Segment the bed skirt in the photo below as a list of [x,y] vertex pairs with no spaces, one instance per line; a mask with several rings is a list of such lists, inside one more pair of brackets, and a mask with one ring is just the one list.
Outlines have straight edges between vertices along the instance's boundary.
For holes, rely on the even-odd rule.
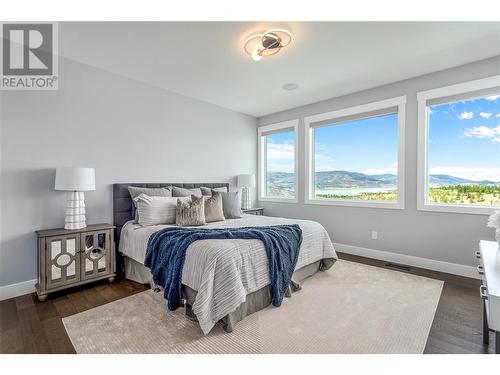
[[[265,308],[272,303],[271,290],[271,286],[268,285],[260,289],[247,295],[246,300],[234,311],[230,313],[220,320],[226,332],[232,332],[234,325],[249,315]],[[331,258],[317,261],[294,271],[291,283],[285,296],[290,297],[292,293],[301,289],[301,285],[304,280],[318,272],[327,270],[335,263],[335,259]],[[125,257],[125,277],[130,280],[144,284],[150,284],[153,288],[152,276],[149,269],[142,264],[128,257]],[[182,285],[183,297],[186,301],[186,315],[191,319],[196,320],[196,316],[191,312],[191,307],[195,300],[197,292],[188,286]]]

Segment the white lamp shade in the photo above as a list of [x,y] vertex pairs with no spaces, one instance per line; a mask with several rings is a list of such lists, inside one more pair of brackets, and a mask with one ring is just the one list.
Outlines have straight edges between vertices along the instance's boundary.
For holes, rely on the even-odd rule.
[[253,174],[243,174],[237,176],[237,183],[238,187],[255,187],[256,184],[255,179],[255,175]]
[[55,190],[74,191],[91,191],[95,190],[95,168],[73,168],[56,168],[55,186]]

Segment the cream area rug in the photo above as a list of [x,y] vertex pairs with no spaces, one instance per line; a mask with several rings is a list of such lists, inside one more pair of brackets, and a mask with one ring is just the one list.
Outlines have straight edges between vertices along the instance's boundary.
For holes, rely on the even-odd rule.
[[197,323],[185,318],[182,308],[174,312],[167,311],[162,294],[147,291],[62,319],[77,353],[319,353],[423,353],[443,285],[441,281],[390,270],[339,260],[330,270],[316,274],[305,281],[302,290],[285,299],[281,307],[277,308],[271,306],[247,317],[236,325],[233,333],[226,333],[220,324],[216,325],[209,335],[204,336]]

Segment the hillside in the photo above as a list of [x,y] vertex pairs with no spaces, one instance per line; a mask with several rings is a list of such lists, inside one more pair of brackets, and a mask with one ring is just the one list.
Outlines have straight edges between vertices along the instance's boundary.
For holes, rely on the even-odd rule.
[[[367,175],[362,173],[345,171],[340,170],[338,171],[325,171],[316,173],[316,187],[319,189],[325,189],[333,187],[338,188],[349,188],[353,187],[360,188],[372,188],[379,187],[383,188],[394,187],[397,185],[397,176],[392,174]],[[500,186],[500,181],[496,182],[487,180],[475,181],[448,175],[438,174],[440,175],[430,175],[430,186],[436,187],[441,186],[468,185],[495,186]],[[294,181],[293,174],[285,172],[268,172],[268,184],[283,187],[291,186]]]

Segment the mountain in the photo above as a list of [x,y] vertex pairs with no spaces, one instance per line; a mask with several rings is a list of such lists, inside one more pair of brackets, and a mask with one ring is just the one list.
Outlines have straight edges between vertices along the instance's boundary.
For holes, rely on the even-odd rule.
[[390,187],[396,185],[397,177],[394,175],[367,175],[362,173],[345,171],[325,171],[325,172],[316,172],[316,187],[320,189],[328,188],[333,186],[337,188],[366,187]]
[[[387,188],[395,187],[397,184],[397,176],[393,174],[387,174],[369,175],[357,172],[352,172],[339,170],[337,171],[324,171],[316,173],[316,187],[320,189],[337,188],[372,188],[376,187]],[[491,181],[487,180],[475,181],[443,174],[436,175],[432,174],[429,182],[432,187],[466,184],[469,185],[496,186],[500,186],[500,182]],[[292,186],[294,179],[294,174],[286,172],[269,172],[267,177],[268,181],[271,185],[282,186]]]

